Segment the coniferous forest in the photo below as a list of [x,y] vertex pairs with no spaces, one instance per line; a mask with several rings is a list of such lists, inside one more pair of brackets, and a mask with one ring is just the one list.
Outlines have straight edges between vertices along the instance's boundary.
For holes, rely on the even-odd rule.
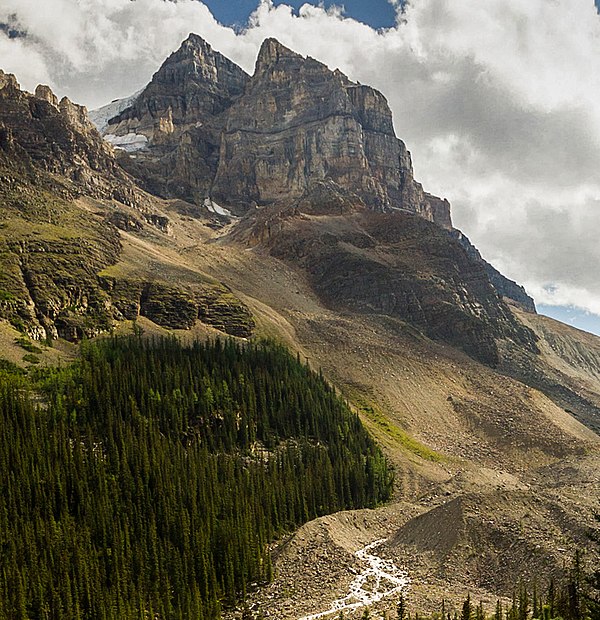
[[251,584],[269,580],[271,568],[267,546],[274,538],[317,516],[342,509],[373,506],[389,498],[393,479],[385,460],[357,418],[321,377],[277,345],[213,341],[184,346],[173,339],[146,340],[138,336],[83,344],[81,360],[65,368],[36,370],[26,375],[13,368],[0,371],[0,619],[116,619],[219,618],[221,608],[239,600]]

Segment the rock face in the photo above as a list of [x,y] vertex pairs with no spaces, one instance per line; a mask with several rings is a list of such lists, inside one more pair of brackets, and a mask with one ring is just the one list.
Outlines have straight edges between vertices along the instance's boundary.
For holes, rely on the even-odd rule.
[[263,42],[252,78],[196,35],[190,35],[178,51],[169,57],[134,104],[109,121],[106,133],[115,142],[133,134],[143,136],[149,142],[134,154],[135,159],[123,158],[123,165],[144,182],[147,189],[166,197],[181,197],[201,205],[208,196],[240,215],[254,205],[301,198],[316,182],[333,182],[352,193],[367,207],[379,211],[402,210],[419,215],[446,228],[451,228],[449,203],[425,193],[421,185],[414,180],[410,155],[403,142],[395,136],[390,109],[383,95],[372,88],[352,82],[339,71],[332,71],[318,61],[300,56],[273,39]]
[[444,213],[437,198],[430,203],[421,186],[414,181],[410,156],[404,144],[394,134],[391,112],[383,95],[370,87],[354,83],[338,71],[331,72],[323,63],[296,54],[273,39],[267,39],[262,46],[256,62],[256,68],[243,96],[229,109],[221,144],[219,165],[212,192],[216,200],[243,211],[252,199],[258,203],[270,203],[301,196],[314,181],[330,180],[359,196],[366,206],[376,210],[402,209],[445,225],[449,224],[449,209]]
[[531,313],[536,313],[535,301],[528,295],[524,287],[502,275],[498,270],[489,263],[483,259],[479,251],[463,233],[459,229],[454,229],[449,233],[453,238],[457,240],[466,251],[469,256],[482,264],[486,272],[491,283],[500,295],[515,303],[524,310]]
[[222,114],[244,90],[248,75],[234,63],[213,49],[199,36],[191,34],[176,52],[166,60],[152,80],[131,105],[109,121],[105,131],[109,140],[116,142],[115,138],[134,135],[143,136],[148,143],[136,152],[134,161],[124,159],[123,164],[143,182],[148,190],[165,197],[178,197],[201,204],[208,194],[217,168],[221,133],[225,120]]
[[422,218],[399,212],[379,213],[363,208],[348,212],[342,208],[346,203],[329,188],[327,203],[333,206],[332,211],[315,213],[310,200],[301,201],[298,205],[307,205],[307,212],[297,205],[275,212],[275,207],[267,207],[259,211],[252,226],[238,231],[240,240],[266,247],[272,255],[305,271],[315,291],[329,307],[339,310],[393,317],[415,326],[430,338],[448,343],[487,365],[496,366],[500,360],[499,341],[510,341],[533,353],[538,351],[534,333],[518,322],[491,284],[482,261],[473,259],[446,231]]
[[176,52],[170,55],[132,105],[110,121],[110,132],[117,133],[130,132],[144,134],[150,140],[159,141],[173,134],[175,139],[191,128],[218,115],[231,105],[232,100],[243,92],[248,76],[241,68],[215,50],[199,36],[191,34]]
[[0,148],[11,160],[13,164],[20,163],[25,166],[64,177],[72,182],[70,190],[73,197],[80,194],[101,198],[114,199],[124,204],[141,207],[144,202],[142,194],[131,179],[117,163],[113,150],[102,138],[87,116],[86,108],[73,103],[65,96],[59,101],[48,86],[38,85],[34,95],[21,90],[14,76],[0,72]]

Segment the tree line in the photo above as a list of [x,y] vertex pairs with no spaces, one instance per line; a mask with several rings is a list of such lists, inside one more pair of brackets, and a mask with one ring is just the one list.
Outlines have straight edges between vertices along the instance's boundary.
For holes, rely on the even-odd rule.
[[[366,606],[359,615],[361,620],[600,620],[600,567],[587,572],[583,569],[581,551],[575,551],[572,566],[565,578],[557,583],[553,577],[549,579],[546,587],[541,589],[534,583],[531,587],[521,582],[515,589],[509,602],[497,600],[493,609],[486,609],[481,601],[477,605],[468,594],[458,609],[446,600],[442,600],[439,611],[429,614],[411,610],[405,595],[401,595],[397,601],[394,609],[389,609],[382,614],[373,612]],[[340,612],[335,620],[348,620],[349,616]],[[252,620],[252,614],[247,614],[245,620]],[[255,620],[262,618],[260,612]]]

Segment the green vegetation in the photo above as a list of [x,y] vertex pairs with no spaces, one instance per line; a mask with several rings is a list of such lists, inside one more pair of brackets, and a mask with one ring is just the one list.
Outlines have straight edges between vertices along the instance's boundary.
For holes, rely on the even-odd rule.
[[15,344],[18,344],[22,348],[30,353],[42,354],[42,349],[34,344],[26,336],[21,336],[15,339]]
[[374,506],[390,497],[392,478],[384,458],[360,423],[323,379],[273,344],[246,345],[220,341],[184,347],[172,338],[150,341],[135,337],[82,344],[82,360],[64,369],[30,369],[28,377],[8,364],[0,368],[0,470],[8,474],[0,477],[0,620],[51,619],[218,619],[221,608],[243,597],[249,584],[269,580],[272,572],[266,543],[312,518],[341,509]]
[[359,400],[358,408],[363,415],[394,441],[407,450],[424,459],[435,462],[443,461],[443,456],[414,439],[398,426],[389,420],[379,409],[363,400]]

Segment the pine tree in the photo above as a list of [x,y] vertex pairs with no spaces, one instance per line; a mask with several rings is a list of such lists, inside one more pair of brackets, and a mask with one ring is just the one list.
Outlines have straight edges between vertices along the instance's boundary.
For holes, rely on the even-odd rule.
[[473,620],[473,609],[470,597],[470,594],[468,594],[467,597],[463,603],[461,615],[461,620]]
[[405,620],[407,612],[406,607],[406,601],[403,593],[402,592],[396,606],[397,620]]

